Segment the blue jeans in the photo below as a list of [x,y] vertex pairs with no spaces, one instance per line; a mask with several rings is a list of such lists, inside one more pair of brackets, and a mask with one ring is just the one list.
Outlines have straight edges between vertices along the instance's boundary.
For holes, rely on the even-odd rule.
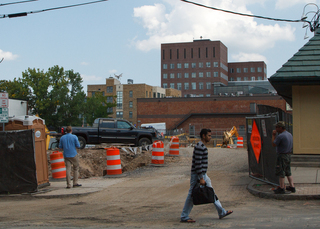
[[[181,214],[181,220],[187,220],[189,219],[189,215],[193,207],[192,191],[194,186],[196,185],[199,179],[198,176],[198,174],[194,172],[192,172],[191,175],[190,183],[190,187],[185,203],[183,210]],[[219,217],[220,216],[222,216],[226,215],[227,211],[223,208],[220,202],[220,201],[215,198],[216,200],[214,203],[215,206],[218,212]],[[205,174],[203,177],[208,187],[212,187],[211,181],[209,177]]]

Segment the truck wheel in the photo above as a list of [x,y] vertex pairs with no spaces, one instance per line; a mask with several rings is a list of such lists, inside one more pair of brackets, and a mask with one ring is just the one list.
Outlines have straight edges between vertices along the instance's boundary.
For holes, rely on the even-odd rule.
[[85,138],[81,137],[83,136],[78,136],[78,140],[80,144],[80,149],[84,149],[86,145],[86,141]]
[[145,148],[146,146],[151,144],[151,141],[147,138],[141,138],[139,141],[139,146],[141,146]]

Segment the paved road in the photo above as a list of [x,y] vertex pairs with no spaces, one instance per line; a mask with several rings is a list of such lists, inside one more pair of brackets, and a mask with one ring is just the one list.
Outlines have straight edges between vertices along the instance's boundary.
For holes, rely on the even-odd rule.
[[247,155],[244,149],[209,149],[209,169],[208,174],[212,181],[213,186],[221,202],[226,209],[234,210],[233,214],[220,221],[213,205],[195,206],[190,216],[198,221],[194,224],[184,224],[179,222],[182,209],[189,185],[192,148],[181,148],[178,162],[161,167],[154,167],[150,166],[139,169],[129,174],[119,182],[115,182],[102,191],[85,196],[54,199],[0,200],[0,228],[99,228],[210,228],[307,228],[320,228],[320,222],[319,211],[320,201],[310,201],[285,201],[270,199],[261,199],[250,194],[246,189],[251,180],[248,176]]

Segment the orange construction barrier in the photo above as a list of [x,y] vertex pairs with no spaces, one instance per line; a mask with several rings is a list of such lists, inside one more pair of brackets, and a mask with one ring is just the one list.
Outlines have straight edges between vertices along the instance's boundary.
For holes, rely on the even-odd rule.
[[152,159],[151,164],[164,164],[164,143],[161,141],[157,141],[153,143],[152,155]]
[[50,153],[50,160],[51,166],[52,178],[56,179],[65,178],[66,178],[66,168],[64,160],[63,153],[58,151],[54,151],[51,155]]
[[243,137],[238,137],[237,140],[237,148],[243,148]]
[[107,161],[107,175],[118,175],[122,174],[121,164],[120,153],[119,149],[112,147],[113,148],[108,148],[106,149]]
[[169,151],[169,156],[179,156],[179,137],[173,136],[172,136],[170,140],[171,143]]

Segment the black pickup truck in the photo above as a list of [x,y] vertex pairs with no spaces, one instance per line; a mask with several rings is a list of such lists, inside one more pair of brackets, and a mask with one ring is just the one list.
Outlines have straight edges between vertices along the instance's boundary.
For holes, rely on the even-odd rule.
[[[97,118],[93,123],[92,127],[72,127],[72,134],[77,135],[80,145],[81,150],[88,144],[113,143],[118,143],[139,146],[144,146],[148,145],[161,138],[161,135],[155,130],[139,129],[134,127],[131,123],[127,121],[122,119],[102,118]],[[61,135],[65,134],[66,127],[61,127]]]

